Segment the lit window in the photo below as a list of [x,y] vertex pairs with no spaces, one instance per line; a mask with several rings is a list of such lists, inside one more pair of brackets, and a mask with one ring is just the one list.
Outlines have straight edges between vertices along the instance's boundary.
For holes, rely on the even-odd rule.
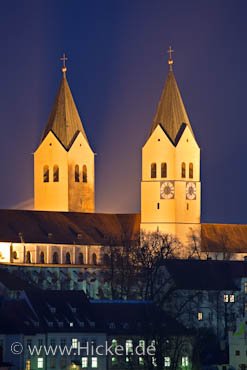
[[244,291],[247,295],[247,282],[245,282],[244,285]]
[[31,361],[29,360],[26,361],[26,366],[25,370],[31,370]]
[[129,339],[130,340],[126,340],[126,352],[127,354],[132,353],[133,353],[133,341]]
[[98,361],[97,357],[92,357],[92,361],[91,366],[93,368],[97,368],[98,366]]
[[186,357],[182,357],[182,366],[189,366],[189,360],[188,356],[184,356]]
[[226,294],[224,294],[224,301],[225,303],[229,302],[229,296]]
[[72,341],[72,348],[75,349],[78,347],[78,339],[77,338],[73,338]]
[[113,357],[111,358],[112,366],[116,366],[117,364],[117,357]]
[[202,321],[203,319],[203,313],[202,312],[198,312],[197,317],[198,317],[198,321]]
[[156,358],[154,357],[152,357],[152,365],[155,367],[157,367]]
[[82,357],[82,368],[87,368],[88,366],[88,358],[86,357]]
[[156,163],[152,163],[151,166],[151,178],[156,178],[157,176]]
[[74,326],[73,322],[70,322],[70,327],[73,327]]
[[129,362],[129,357],[126,357],[125,360],[127,362]]
[[139,345],[143,350],[145,347],[145,340],[139,340]]
[[235,298],[234,294],[231,294],[230,297],[230,302],[233,303],[235,302]]
[[144,358],[143,357],[139,357],[139,365],[142,366],[144,365]]
[[45,360],[41,357],[40,356],[37,360],[37,368],[43,369],[44,361]]
[[166,367],[170,367],[171,365],[171,358],[169,357],[164,357],[164,366]]

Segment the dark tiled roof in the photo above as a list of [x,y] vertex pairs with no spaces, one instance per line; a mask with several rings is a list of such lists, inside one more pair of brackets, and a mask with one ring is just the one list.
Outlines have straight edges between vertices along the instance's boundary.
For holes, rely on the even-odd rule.
[[168,271],[175,281],[176,287],[180,289],[197,290],[238,290],[238,288],[235,280],[243,276],[247,276],[247,263],[244,261],[227,261],[205,260],[177,260],[166,260],[164,264]]
[[23,280],[18,276],[17,276],[6,269],[0,269],[0,283],[2,283],[8,290],[21,291],[27,289],[29,289],[33,286],[27,282]]
[[202,224],[202,250],[206,252],[220,252],[228,250],[233,253],[247,253],[247,225],[233,224]]
[[51,332],[63,331],[72,332],[84,330],[90,328],[91,314],[88,299],[83,291],[55,291],[43,290],[39,292],[32,290],[26,291],[27,298],[38,317],[42,328]]
[[87,141],[87,138],[83,126],[70,90],[65,74],[64,73],[62,79],[56,99],[50,116],[43,135],[42,142],[49,132],[51,130],[67,150],[69,149],[75,138],[80,131]]
[[117,334],[140,334],[152,332],[152,327],[163,327],[167,335],[168,334],[173,335],[181,333],[185,334],[186,330],[183,325],[179,324],[176,320],[169,316],[162,310],[158,309],[152,302],[144,301],[107,301],[93,300],[91,306],[92,311],[99,325],[101,324],[102,328],[110,335]]
[[193,133],[188,116],[183,103],[177,83],[173,72],[169,71],[167,79],[161,96],[153,122],[151,130],[151,134],[155,130],[156,126],[160,124],[172,141],[174,143],[175,143],[177,135],[178,134],[182,124],[186,124],[190,129],[192,133]]
[[72,244],[85,245],[96,245],[109,244],[109,239],[113,239],[121,243],[123,237],[130,239],[137,233],[140,225],[140,216],[136,214],[123,215],[111,214],[84,213],[74,212],[60,212],[38,211],[14,210],[0,210],[0,241],[13,242],[20,242],[21,238],[25,243]]
[[18,301],[12,300],[8,301],[4,301],[0,307],[0,333],[21,333],[25,334],[55,332],[61,332],[65,333],[74,332],[99,332],[108,334],[135,335],[147,334],[151,332],[153,327],[162,327],[166,334],[173,335],[187,333],[186,329],[174,319],[167,315],[156,307],[153,303],[142,301],[89,301],[83,292],[75,291],[43,291],[39,292],[31,291],[27,291],[25,298]]
[[[141,219],[140,214],[111,214],[91,213],[69,212],[34,211],[22,210],[0,210],[0,241],[5,242],[19,242],[22,240],[27,243],[64,244],[91,245],[107,245],[112,240],[121,245],[123,238],[133,240],[139,232]],[[247,253],[247,225],[222,224],[202,224],[202,249],[206,252],[218,252],[225,248],[232,252]]]
[[34,333],[40,330],[39,326],[39,322],[35,314],[29,306],[27,302],[23,300],[5,300],[0,307],[0,333],[18,333],[29,334]]

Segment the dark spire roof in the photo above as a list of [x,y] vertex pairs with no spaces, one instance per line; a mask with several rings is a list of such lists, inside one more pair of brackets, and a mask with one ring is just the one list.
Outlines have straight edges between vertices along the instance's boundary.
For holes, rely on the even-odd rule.
[[156,127],[160,124],[165,131],[173,142],[176,143],[176,137],[183,123],[189,126],[189,127],[193,135],[193,133],[180,93],[173,71],[170,69],[159,103],[157,109],[153,122],[150,135],[154,131]]
[[64,71],[62,79],[55,102],[47,124],[44,133],[42,137],[42,142],[50,130],[51,130],[60,141],[66,149],[69,149],[73,141],[79,132],[81,132],[87,141],[88,141],[78,112],[70,89],[66,78],[66,74]]

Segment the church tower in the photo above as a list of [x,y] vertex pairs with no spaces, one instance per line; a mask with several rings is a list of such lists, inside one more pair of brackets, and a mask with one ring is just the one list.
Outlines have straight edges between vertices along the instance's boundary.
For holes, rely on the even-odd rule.
[[141,194],[141,229],[148,231],[159,231],[163,233],[172,234],[179,238],[182,243],[187,244],[189,235],[193,232],[198,233],[200,229],[201,190],[200,177],[200,149],[197,143],[186,111],[181,96],[174,74],[173,69],[172,51],[170,47],[169,51],[170,55],[168,62],[169,66],[168,75],[157,109],[152,125],[149,137],[142,149],[142,171]]
[[61,211],[94,212],[94,153],[90,146],[68,84],[66,76],[65,56],[63,56],[62,78],[56,99],[51,113],[43,134],[40,144],[34,154],[34,204],[35,210]]

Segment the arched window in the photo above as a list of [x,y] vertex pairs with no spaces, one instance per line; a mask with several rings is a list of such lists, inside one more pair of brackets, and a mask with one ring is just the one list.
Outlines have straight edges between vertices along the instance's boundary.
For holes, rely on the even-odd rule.
[[58,253],[56,252],[53,253],[52,263],[54,264],[58,264],[59,263],[58,260]]
[[83,174],[83,182],[86,183],[87,183],[87,166],[85,165],[83,165],[83,170],[82,168]]
[[26,263],[31,263],[31,255],[30,251],[27,251],[26,256]]
[[181,166],[181,177],[184,178],[186,177],[186,164],[183,162]]
[[165,163],[161,163],[161,178],[166,178],[167,176],[167,163],[163,162]]
[[53,170],[53,181],[55,182],[59,182],[59,167],[56,165],[54,165]]
[[79,182],[80,181],[79,166],[80,165],[75,165],[75,175],[74,173],[75,177],[75,182]]
[[152,163],[151,166],[151,178],[156,178],[157,174],[156,165],[156,163]]
[[83,265],[84,263],[84,258],[83,253],[79,253],[78,259],[79,263],[79,264]]
[[71,253],[67,252],[65,258],[65,263],[67,264],[71,264],[71,259],[70,254]]
[[43,182],[49,182],[49,166],[47,165],[46,164],[43,168]]
[[97,257],[95,253],[93,253],[92,256],[92,264],[97,265]]
[[103,264],[109,266],[110,264],[110,258],[108,254],[106,252],[103,256]]
[[39,260],[40,264],[44,264],[45,262],[45,258],[43,250],[40,254],[40,262]]
[[190,163],[189,166],[189,178],[193,178],[193,163]]

